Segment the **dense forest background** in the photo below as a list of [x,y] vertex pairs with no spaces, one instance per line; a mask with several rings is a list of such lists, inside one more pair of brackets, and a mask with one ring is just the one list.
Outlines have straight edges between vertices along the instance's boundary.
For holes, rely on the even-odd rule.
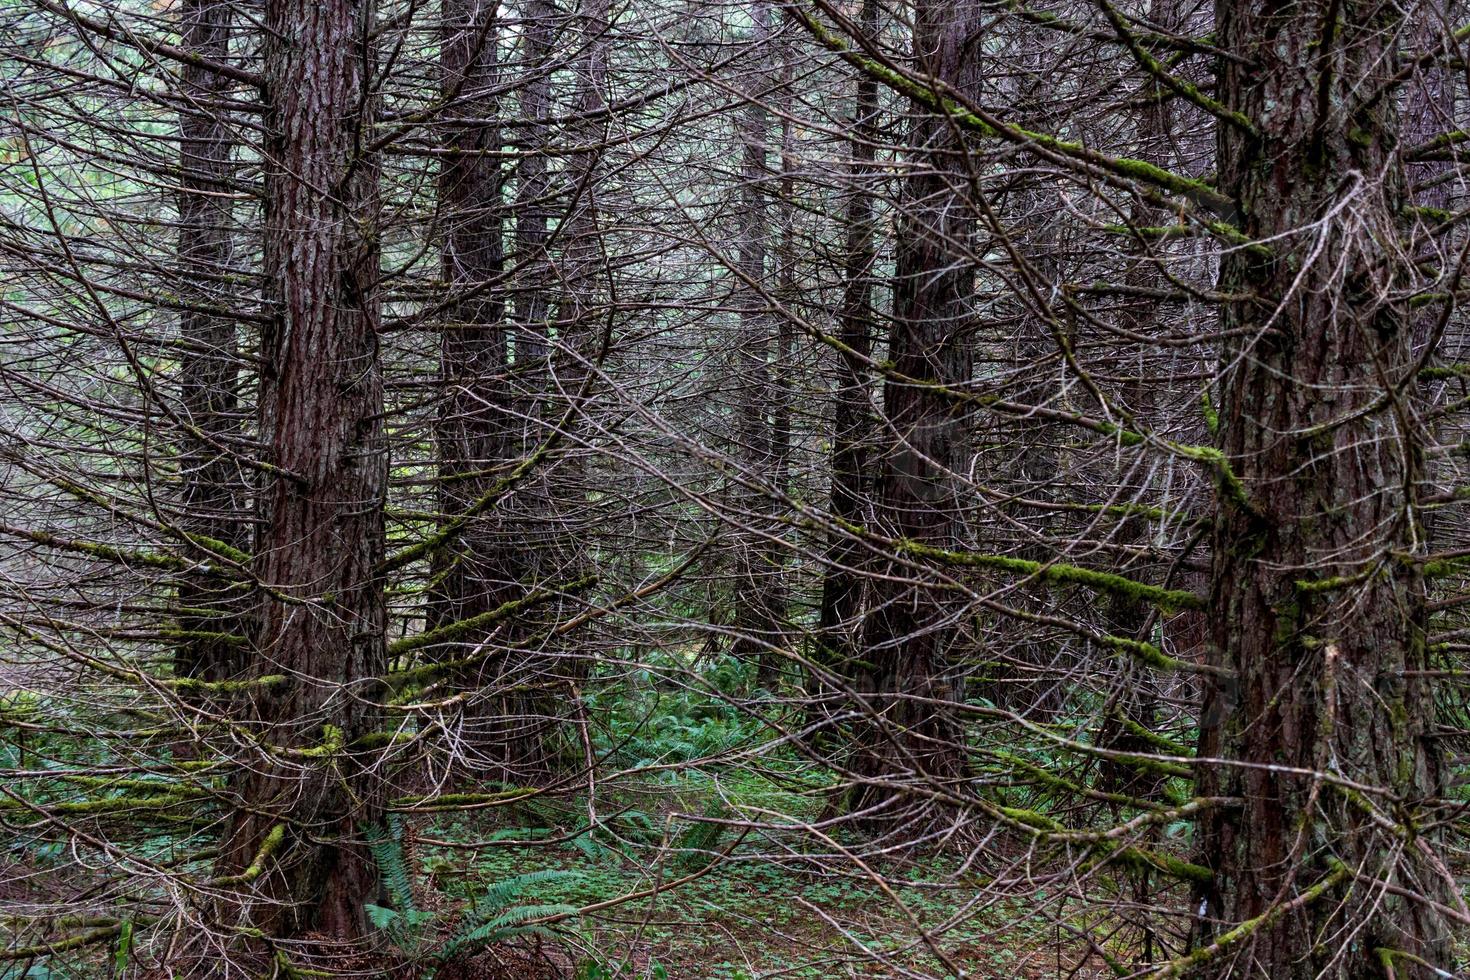
[[1448,0],[0,0],[0,978],[294,978],[1237,977],[1419,980],[1470,975],[1470,727],[1469,323],[1465,311],[1470,6]]

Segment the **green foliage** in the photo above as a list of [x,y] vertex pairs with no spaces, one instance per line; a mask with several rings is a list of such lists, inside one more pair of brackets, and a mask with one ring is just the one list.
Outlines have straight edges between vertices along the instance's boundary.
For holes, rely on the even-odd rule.
[[578,877],[575,872],[556,869],[547,869],[525,873],[497,881],[471,900],[471,909],[455,932],[439,949],[435,959],[444,961],[459,953],[469,951],[525,934],[550,934],[547,928],[530,920],[572,915],[576,907],[560,903],[547,903],[518,905],[512,904],[529,890]]
[[[680,652],[655,652],[644,657],[645,666],[632,674],[626,687],[610,687],[587,696],[588,711],[602,719],[594,745],[600,754],[629,769],[674,764],[712,757],[763,738],[766,730],[759,717],[735,702],[746,697],[754,680],[754,663],[739,658],[715,656],[692,666]],[[687,676],[692,667],[697,684],[688,683]],[[672,677],[682,678],[677,685],[666,680]]]
[[364,833],[392,907],[368,903],[364,908],[370,920],[408,962],[422,966],[424,979],[432,978],[439,966],[456,956],[525,935],[551,935],[549,927],[537,920],[574,915],[577,907],[561,903],[517,903],[529,891],[579,876],[574,872],[556,869],[542,869],[499,879],[471,897],[466,910],[447,938],[439,938],[452,917],[417,907],[412,877],[404,844],[401,818],[391,814],[384,826],[365,828]]
[[648,980],[667,980],[669,973],[658,961],[650,962],[646,970],[638,973],[635,967],[628,961],[611,962],[598,960],[588,960],[578,964],[573,980],[631,980],[636,977]]
[[688,871],[703,870],[718,856],[714,852],[726,828],[725,824],[719,821],[730,817],[729,808],[716,799],[707,805],[704,816],[712,819],[692,822],[679,837],[676,846],[681,853],[678,861],[682,869]]

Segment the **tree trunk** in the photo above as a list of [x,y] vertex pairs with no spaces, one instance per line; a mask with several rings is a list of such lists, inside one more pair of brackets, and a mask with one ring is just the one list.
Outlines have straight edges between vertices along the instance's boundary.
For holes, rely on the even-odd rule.
[[[1219,97],[1254,123],[1256,136],[1222,122],[1218,138],[1220,188],[1237,201],[1242,231],[1268,244],[1223,255],[1220,289],[1258,298],[1226,304],[1221,326],[1232,335],[1223,352],[1219,440],[1223,454],[1212,573],[1212,657],[1235,676],[1213,686],[1206,699],[1199,756],[1229,760],[1202,772],[1201,794],[1240,797],[1241,807],[1216,811],[1203,827],[1203,855],[1218,877],[1203,899],[1207,941],[1235,923],[1248,925],[1207,962],[1216,975],[1289,978],[1382,976],[1390,959],[1399,977],[1431,975],[1402,953],[1449,969],[1448,924],[1434,906],[1379,885],[1442,902],[1448,895],[1428,824],[1429,801],[1445,793],[1445,769],[1429,730],[1433,701],[1424,679],[1426,609],[1416,492],[1422,469],[1420,434],[1402,387],[1414,360],[1408,290],[1414,270],[1396,244],[1402,234],[1403,176],[1395,157],[1398,129],[1394,96],[1368,101],[1395,73],[1402,21],[1400,8],[1355,0],[1263,8],[1243,0],[1218,0],[1216,42],[1233,57],[1221,59]],[[1345,781],[1380,788],[1387,796],[1347,786]]]
[[[225,448],[240,432],[236,324],[231,318],[188,309],[180,316],[180,417],[193,431],[184,432],[181,449],[181,530],[240,551],[249,548],[249,522],[243,521],[246,489],[240,469]],[[182,89],[187,101],[180,113],[179,253],[181,292],[198,306],[227,306],[231,294],[221,281],[229,275],[232,253],[230,191],[232,139],[221,102],[232,84],[213,70],[191,63],[182,67]],[[176,674],[214,682],[234,677],[244,667],[244,649],[227,638],[243,630],[241,594],[215,577],[183,578],[178,589],[179,629],[193,634],[179,646]],[[230,4],[224,0],[188,0],[181,13],[181,31],[186,49],[211,62],[227,62],[231,27]]]
[[[732,655],[757,662],[757,681],[763,686],[773,686],[778,677],[778,662],[771,652],[784,643],[783,552],[770,538],[779,528],[770,520],[777,469],[776,424],[771,360],[777,332],[762,289],[768,288],[766,274],[770,232],[769,148],[771,123],[763,101],[770,96],[766,71],[753,70],[746,103],[738,120],[741,160],[736,263],[740,274],[734,302],[739,312],[739,350],[736,354],[740,392],[736,430],[740,456],[749,486],[742,489],[738,519],[744,523],[736,537]],[[770,7],[761,0],[751,5],[751,49],[763,57],[770,53]]]
[[[515,398],[509,381],[509,330],[506,324],[503,177],[496,154],[502,147],[494,94],[503,79],[498,62],[499,25],[496,5],[485,0],[444,0],[441,58],[443,96],[456,100],[450,115],[466,122],[446,124],[443,137],[446,147],[457,152],[444,158],[438,188],[445,279],[451,292],[442,333],[441,376],[444,389],[436,429],[439,459],[440,509],[446,521],[456,521],[492,488],[522,451],[522,425],[515,420]],[[480,615],[522,596],[525,562],[520,542],[511,540],[499,509],[473,517],[460,535],[436,553],[430,626],[439,627]],[[455,762],[476,775],[504,776],[515,734],[504,727],[498,689],[504,678],[505,656],[496,653],[457,681],[478,696],[465,705],[470,737],[460,740],[470,755]],[[457,638],[451,657],[477,648],[490,638],[482,629]]]
[[363,904],[376,899],[377,874],[360,829],[382,820],[381,780],[370,772],[356,740],[375,729],[375,710],[362,700],[366,682],[385,672],[385,598],[378,570],[384,551],[383,511],[387,472],[378,337],[377,165],[362,149],[372,131],[367,74],[373,66],[367,39],[374,9],[368,0],[269,0],[266,6],[267,146],[264,256],[270,321],[262,338],[261,429],[279,470],[263,494],[263,535],[252,568],[267,590],[259,610],[256,673],[287,676],[256,693],[254,733],[261,749],[234,786],[241,803],[231,818],[220,861],[225,874],[241,875],[265,853],[264,871],[237,897],[248,919],[269,936],[297,936],[309,931],[337,940],[352,940],[366,933]]
[[[889,379],[884,385],[884,413],[889,444],[876,461],[878,529],[886,535],[940,547],[954,547],[961,519],[957,471],[966,459],[966,415],[961,406],[927,385],[964,386],[971,378],[974,268],[966,250],[975,226],[961,161],[963,147],[944,118],[926,117],[915,127],[913,171],[906,182],[898,240],[889,357],[897,374],[918,380],[918,384]],[[949,662],[949,643],[957,633],[953,606],[941,590],[929,588],[913,570],[897,564],[872,583],[873,597],[864,632],[865,675],[858,683],[869,692],[869,708],[880,717],[857,731],[853,768],[861,780],[849,802],[853,809],[883,806],[873,817],[886,821],[916,815],[894,806],[903,796],[902,782],[940,788],[962,778],[966,767],[957,719],[945,705],[957,695]],[[949,0],[927,0],[916,8],[915,49],[918,71],[962,86],[975,55],[963,45],[970,24],[966,4]],[[917,832],[932,820],[909,820],[905,833]]]
[[[870,73],[857,74],[849,166],[850,184],[844,217],[845,233],[842,298],[837,314],[837,338],[847,350],[839,358],[833,395],[833,427],[831,436],[829,510],[838,519],[858,526],[866,523],[869,498],[868,455],[875,437],[866,360],[871,354],[873,334],[873,276],[876,259],[875,194],[869,184],[877,175],[878,82]],[[818,629],[818,666],[845,676],[857,651],[863,591],[861,564],[865,548],[841,527],[829,529]],[[863,0],[859,27],[869,37],[877,37],[879,10],[878,0]],[[819,695],[820,683],[810,686],[814,699]]]

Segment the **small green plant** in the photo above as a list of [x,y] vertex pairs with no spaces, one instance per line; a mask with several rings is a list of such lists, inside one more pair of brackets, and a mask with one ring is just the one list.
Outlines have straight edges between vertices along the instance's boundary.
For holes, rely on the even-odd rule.
[[431,980],[439,967],[453,958],[523,935],[551,935],[551,930],[539,920],[574,914],[576,907],[561,903],[517,903],[528,891],[579,876],[575,872],[552,869],[540,870],[503,878],[471,897],[454,929],[445,937],[437,926],[451,918],[417,906],[403,838],[401,820],[391,815],[385,826],[366,828],[365,834],[391,906],[368,904],[364,907],[374,927],[383,931],[388,942],[410,962],[421,966],[423,980]]
[[432,923],[434,914],[416,907],[403,841],[401,820],[391,815],[385,827],[370,827],[365,829],[368,846],[378,868],[384,889],[392,905],[387,907],[369,903],[364,907],[374,927],[384,932],[392,945],[405,952],[416,952],[421,944],[426,927]]
[[692,822],[683,832],[675,842],[680,869],[688,871],[702,870],[718,857],[714,852],[726,828],[724,821],[730,816],[729,809],[721,802],[717,800],[707,804],[704,815],[711,819]]
[[656,961],[649,963],[647,970],[637,974],[633,965],[627,961],[610,962],[598,960],[586,960],[577,965],[574,980],[631,980],[636,977],[652,980],[668,980],[668,971]]

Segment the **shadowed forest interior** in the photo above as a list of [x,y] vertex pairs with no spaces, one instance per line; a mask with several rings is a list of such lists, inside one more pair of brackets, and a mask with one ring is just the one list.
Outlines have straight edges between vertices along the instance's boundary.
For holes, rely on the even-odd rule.
[[0,980],[382,977],[394,980],[743,980],[766,978],[1217,978],[1426,980],[1470,976],[1470,318],[1457,304],[1470,294],[1470,3],[1442,0],[0,0]]

